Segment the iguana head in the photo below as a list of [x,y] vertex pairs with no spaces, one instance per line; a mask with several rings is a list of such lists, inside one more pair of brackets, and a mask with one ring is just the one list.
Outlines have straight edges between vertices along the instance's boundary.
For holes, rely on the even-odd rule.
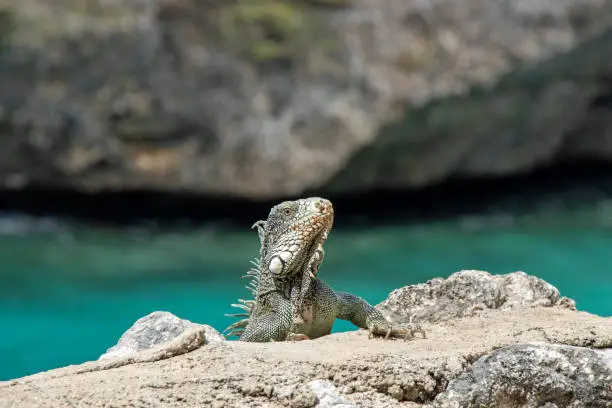
[[313,255],[317,248],[326,240],[333,223],[334,213],[332,203],[328,200],[317,196],[293,201],[286,201],[272,207],[265,225],[266,236],[265,241],[266,250],[262,262],[267,263],[261,266],[267,268],[276,279],[283,280],[292,278]]

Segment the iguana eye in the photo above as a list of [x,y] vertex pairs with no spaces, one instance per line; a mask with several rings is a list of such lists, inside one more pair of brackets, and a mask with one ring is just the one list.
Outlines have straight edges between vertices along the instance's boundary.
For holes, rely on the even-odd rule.
[[289,216],[292,215],[293,211],[293,209],[289,207],[285,208],[282,211],[285,216]]

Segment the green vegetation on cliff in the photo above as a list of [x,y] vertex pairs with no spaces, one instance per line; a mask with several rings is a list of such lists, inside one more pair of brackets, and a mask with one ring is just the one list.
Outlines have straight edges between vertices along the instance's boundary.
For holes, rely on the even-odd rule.
[[[164,1],[159,3],[152,14],[161,24],[170,23],[169,28],[175,25],[177,12],[180,20],[192,20],[197,29],[203,29],[207,34],[207,40],[219,43],[224,49],[232,51],[252,62],[279,61],[295,60],[306,47],[325,47],[326,43],[321,32],[323,19],[329,16],[331,11],[348,7],[353,0],[191,0],[186,2]],[[16,39],[19,44],[37,48],[45,45],[51,38],[80,35],[85,31],[105,32],[124,29],[130,26],[138,26],[139,16],[151,12],[134,5],[120,3],[103,5],[96,1],[65,0],[52,6],[43,0],[34,0],[28,3],[21,3],[17,0],[10,0],[7,6],[15,9],[0,9],[0,48],[7,43],[8,33],[16,31]]]
[[236,0],[220,2],[215,14],[219,17],[215,19],[222,39],[231,45],[234,50],[253,61],[288,60],[294,59],[303,47],[315,45],[320,46],[324,45],[312,41],[319,26],[317,11],[324,9],[348,7],[353,0],[305,0],[299,1],[271,0]]
[[8,9],[0,9],[0,54],[9,43],[12,35],[14,31],[15,25],[14,15],[12,11]]

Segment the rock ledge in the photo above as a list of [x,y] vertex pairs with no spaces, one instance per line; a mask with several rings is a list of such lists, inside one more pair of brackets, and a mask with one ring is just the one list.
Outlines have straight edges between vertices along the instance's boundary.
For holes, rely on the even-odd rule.
[[[417,337],[410,341],[369,339],[365,330],[334,334],[310,341],[263,343],[248,343],[220,340],[212,327],[206,334],[202,326],[182,320],[168,313],[157,312],[138,321],[122,338],[118,344],[145,344],[138,338],[127,339],[138,332],[151,340],[151,327],[162,327],[170,334],[170,325],[185,326],[175,338],[147,349],[41,373],[0,384],[0,407],[34,408],[52,406],[96,407],[332,407],[434,407],[438,408],[479,407],[612,407],[612,319],[575,310],[573,301],[562,298],[554,287],[532,276],[520,273],[497,276],[478,271],[461,271],[445,279],[395,290],[380,307],[392,305],[398,317],[408,316],[408,310],[401,313],[400,299],[405,298],[405,306],[431,310],[431,316],[419,314],[427,338]],[[406,295],[428,289],[437,296],[423,296],[421,300]],[[488,307],[472,308],[469,304],[484,304]],[[141,328],[143,322],[152,323],[148,328]]]

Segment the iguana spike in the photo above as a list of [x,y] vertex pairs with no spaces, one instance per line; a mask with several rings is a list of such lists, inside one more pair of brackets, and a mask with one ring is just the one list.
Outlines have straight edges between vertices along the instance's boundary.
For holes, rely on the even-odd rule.
[[239,308],[248,312],[251,309],[248,306],[239,304],[231,304],[232,307]]
[[259,229],[261,228],[265,228],[266,224],[267,224],[265,220],[257,220],[251,227],[251,229],[255,229],[255,228]]
[[244,333],[245,329],[235,329],[225,335],[226,339],[227,338],[230,336],[234,335],[238,337],[239,337]]
[[248,313],[237,313],[233,314],[227,313],[223,316],[235,318],[240,317],[248,317]]
[[267,226],[267,222],[263,220],[260,220],[256,222],[251,226],[251,229],[257,229],[258,236],[260,241],[260,244],[263,245],[265,238],[265,231]]
[[244,331],[248,323],[248,319],[243,319],[236,322],[229,326],[224,330],[225,336],[226,338],[232,335],[240,336]]

